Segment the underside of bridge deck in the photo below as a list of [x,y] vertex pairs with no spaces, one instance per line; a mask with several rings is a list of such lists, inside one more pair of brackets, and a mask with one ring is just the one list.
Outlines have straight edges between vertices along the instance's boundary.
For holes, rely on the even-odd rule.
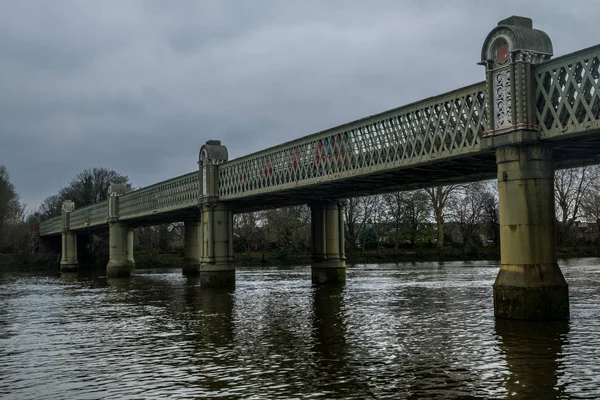
[[304,204],[317,200],[333,200],[391,192],[415,189],[490,179],[496,178],[496,167],[494,151],[477,153],[471,156],[426,163],[420,165],[377,173],[372,173],[366,176],[357,176],[336,180],[324,179],[322,183],[316,184],[309,187],[298,187],[287,190],[262,194],[251,197],[246,197],[227,202],[236,213],[253,211],[262,209]]
[[570,136],[567,138],[560,136],[550,140],[544,142],[550,145],[554,148],[554,158],[557,168],[572,168],[590,165],[600,164],[600,131],[585,131],[580,134]]

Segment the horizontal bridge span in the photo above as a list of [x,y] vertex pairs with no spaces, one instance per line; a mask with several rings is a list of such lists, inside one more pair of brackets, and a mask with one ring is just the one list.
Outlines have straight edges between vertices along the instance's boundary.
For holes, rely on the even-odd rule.
[[485,81],[460,89],[324,131],[228,162],[219,167],[219,198],[223,201],[231,201],[339,180],[364,177],[372,174],[389,172],[401,168],[469,156],[480,152],[479,141],[481,134],[488,129],[487,115],[486,88]]
[[[197,210],[199,194],[199,173],[196,171],[121,195],[119,203],[119,219],[130,222],[131,226],[173,221],[185,219],[187,215],[197,215]],[[104,201],[96,204],[75,210],[70,213],[70,229],[75,230],[106,227],[108,214],[108,202]],[[40,226],[40,235],[59,234],[61,229],[61,220],[59,216],[44,222]]]

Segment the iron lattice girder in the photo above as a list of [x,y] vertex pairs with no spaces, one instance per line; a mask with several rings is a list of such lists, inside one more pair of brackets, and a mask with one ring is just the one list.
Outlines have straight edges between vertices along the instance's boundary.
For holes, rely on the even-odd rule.
[[600,86],[599,82],[600,70],[600,44],[541,64],[535,68],[534,73],[536,84],[536,114],[541,133],[541,139],[547,139],[567,134],[580,133],[600,128]]
[[198,205],[199,190],[199,172],[192,172],[187,174],[141,189],[122,195],[119,200],[119,220],[125,220],[145,217],[159,213],[164,213],[196,206]]
[[[290,204],[292,195],[304,202],[321,189],[323,195],[340,193],[357,184],[356,193],[371,194],[396,188],[405,189],[426,185],[425,179],[441,184],[460,178],[461,174],[472,180],[492,177],[493,157],[480,151],[479,142],[481,134],[488,129],[488,100],[483,82],[327,130],[219,165],[219,200],[242,204],[246,201],[251,208],[277,205],[264,203],[268,197]],[[536,116],[538,121],[541,140],[549,140],[554,147],[558,168],[600,161],[600,154],[595,150],[600,142],[596,138],[600,130],[600,45],[545,62],[534,66]],[[133,225],[142,225],[147,222],[170,222],[195,214],[200,194],[200,179],[197,171],[122,195],[119,202],[119,218]],[[108,210],[107,201],[72,211],[70,218],[71,229],[98,228],[106,224]],[[40,232],[42,236],[60,233],[61,217],[41,222]],[[383,186],[377,190],[375,183]]]
[[488,128],[485,95],[485,83],[481,82],[467,87],[403,107],[369,117],[225,163],[219,167],[219,198],[225,201],[329,181],[395,169],[451,157],[471,154],[479,151],[479,137]]

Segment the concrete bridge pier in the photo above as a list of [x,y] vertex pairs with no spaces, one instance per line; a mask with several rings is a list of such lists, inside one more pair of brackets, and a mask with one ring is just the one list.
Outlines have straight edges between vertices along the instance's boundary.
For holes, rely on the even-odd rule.
[[119,196],[125,192],[125,186],[121,184],[111,184],[108,193],[108,213],[109,235],[109,261],[107,265],[107,277],[129,277],[135,268],[135,262],[133,256],[133,242],[134,236],[133,231],[123,222],[119,220]]
[[79,265],[77,251],[77,237],[75,233],[70,230],[70,215],[75,207],[73,201],[67,200],[62,204],[61,219],[61,223],[62,239],[60,269],[61,272],[77,272]]
[[190,276],[200,275],[200,267],[202,260],[202,241],[201,237],[202,233],[202,224],[200,218],[196,220],[188,220],[184,221],[184,257],[183,275]]
[[201,286],[219,288],[235,287],[235,268],[233,262],[233,212],[227,208],[225,204],[221,203],[207,203],[202,205],[202,214],[201,218],[202,224],[201,235],[202,253],[201,262],[199,268],[199,274]]
[[530,320],[565,320],[569,318],[569,309],[568,286],[558,265],[557,259],[554,196],[554,168],[551,148],[535,144],[500,148],[496,150],[498,177],[501,253],[501,266],[493,287],[495,316],[499,318]]
[[345,266],[344,233],[344,203],[339,201],[314,203],[310,205],[311,211],[311,227],[312,253],[311,274],[312,284],[344,283],[346,276]]
[[129,277],[135,268],[135,262],[133,256],[133,231],[128,228],[126,224],[118,221],[113,222],[109,222],[109,261],[107,267],[107,276],[112,277]]
[[535,94],[537,82],[533,72],[535,65],[548,60],[553,54],[552,42],[545,32],[534,29],[532,19],[517,16],[513,16],[499,22],[488,35],[482,47],[481,62],[486,68],[486,84],[491,95],[488,112],[490,129],[482,134],[481,149],[495,149],[498,178],[501,253],[501,266],[493,288],[495,317],[499,318],[529,320],[565,320],[569,318],[568,286],[557,264],[554,193],[554,172],[553,149],[540,144],[539,120],[536,115],[537,101]]
[[79,264],[78,262],[77,241],[77,237],[75,233],[67,230],[63,230],[62,235],[62,249],[60,267],[61,272],[77,272]]

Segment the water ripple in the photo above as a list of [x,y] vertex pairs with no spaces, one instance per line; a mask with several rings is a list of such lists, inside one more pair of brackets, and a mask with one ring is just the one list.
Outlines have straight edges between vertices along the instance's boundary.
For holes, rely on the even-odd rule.
[[518,323],[493,319],[491,286],[498,270],[494,263],[435,263],[364,265],[348,268],[348,283],[342,287],[311,287],[309,267],[238,269],[236,290],[230,291],[201,289],[197,280],[183,278],[178,270],[162,274],[140,271],[130,279],[108,279],[104,277],[0,277],[0,397],[8,399],[39,398],[55,399],[154,398],[326,399],[479,398],[600,398],[600,332],[599,289],[600,263],[595,259],[565,261],[561,266],[570,286],[571,322],[563,324]]

